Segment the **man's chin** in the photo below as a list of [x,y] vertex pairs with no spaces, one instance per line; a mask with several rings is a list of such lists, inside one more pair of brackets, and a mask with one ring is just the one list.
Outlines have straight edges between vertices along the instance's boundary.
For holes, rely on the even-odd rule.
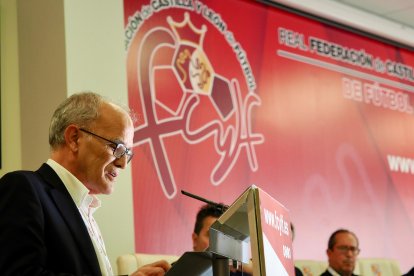
[[111,186],[108,186],[106,190],[102,192],[102,194],[109,195],[113,193],[114,189],[113,185],[109,185]]
[[347,274],[352,274],[354,270],[355,267],[351,265],[345,265],[342,267],[342,271],[346,273]]
[[108,195],[112,193],[114,189],[114,184],[116,183],[116,179],[112,177],[106,177],[108,178],[104,179],[104,184],[102,194],[106,194]]
[[99,194],[108,195],[112,194],[113,190],[114,192],[114,187],[113,183],[108,182],[110,181],[105,181],[105,185],[102,185],[99,191]]

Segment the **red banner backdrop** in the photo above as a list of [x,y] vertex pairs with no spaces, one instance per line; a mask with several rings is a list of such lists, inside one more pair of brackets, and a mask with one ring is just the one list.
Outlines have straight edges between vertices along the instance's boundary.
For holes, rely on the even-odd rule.
[[296,227],[294,258],[324,259],[329,235],[338,228],[348,228],[359,236],[362,257],[384,257],[398,259],[404,272],[413,265],[414,247],[414,146],[412,94],[414,90],[413,53],[279,9],[248,0],[205,1],[189,0],[125,0],[125,44],[127,55],[129,102],[139,117],[134,139],[133,181],[134,213],[137,251],[178,254],[191,250],[191,236],[196,213],[201,203],[180,194],[181,189],[218,202],[231,203],[250,185],[256,184],[289,209],[291,218]]

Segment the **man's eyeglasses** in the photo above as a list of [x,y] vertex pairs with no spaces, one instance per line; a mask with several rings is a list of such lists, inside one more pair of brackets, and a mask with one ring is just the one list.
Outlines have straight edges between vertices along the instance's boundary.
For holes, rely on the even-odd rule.
[[94,133],[89,131],[82,128],[79,128],[80,130],[93,136],[101,139],[112,144],[111,148],[113,149],[113,153],[114,157],[119,158],[120,158],[125,155],[127,156],[127,162],[128,164],[131,160],[133,156],[133,154],[132,150],[127,148],[123,143],[118,143],[105,138]]
[[346,254],[349,250],[354,255],[358,255],[360,253],[360,249],[358,247],[350,246],[337,246],[336,249],[338,249],[341,253]]

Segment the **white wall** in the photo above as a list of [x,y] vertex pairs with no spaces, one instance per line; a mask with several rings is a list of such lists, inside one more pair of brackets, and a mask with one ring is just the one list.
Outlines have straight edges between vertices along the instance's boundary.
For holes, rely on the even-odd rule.
[[2,165],[0,171],[0,176],[11,170],[14,170],[21,167],[21,152],[20,129],[20,108],[19,104],[18,59],[17,20],[17,9],[15,0],[0,0],[0,26],[1,42],[0,47],[1,51],[0,55],[1,65],[1,89],[0,93],[1,99],[1,160]]
[[17,0],[18,61],[20,120],[20,129],[22,169],[36,170],[49,156],[48,132],[50,119],[57,105],[67,97],[66,82],[65,39],[63,13],[63,0],[39,0],[35,1]]

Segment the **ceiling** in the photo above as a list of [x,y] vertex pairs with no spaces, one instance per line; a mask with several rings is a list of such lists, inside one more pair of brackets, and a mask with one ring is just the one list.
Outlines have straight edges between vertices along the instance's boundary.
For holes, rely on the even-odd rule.
[[414,0],[329,0],[347,5],[381,17],[395,22],[408,27],[414,28]]
[[397,46],[406,48],[414,52],[414,0],[257,0],[260,1],[269,1],[277,3],[311,14],[336,22],[344,26],[348,26],[379,38],[391,43],[395,42]]

